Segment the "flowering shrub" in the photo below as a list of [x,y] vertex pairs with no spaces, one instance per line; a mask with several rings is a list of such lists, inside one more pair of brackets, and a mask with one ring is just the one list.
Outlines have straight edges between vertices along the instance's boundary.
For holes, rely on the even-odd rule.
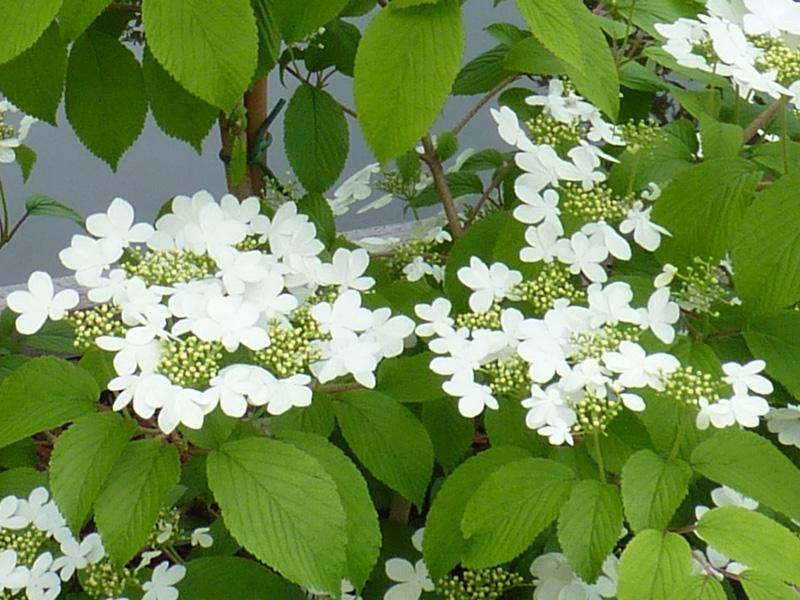
[[[798,4],[732,0],[584,3],[573,0],[517,0],[530,31],[502,22],[486,28],[498,45],[462,66],[462,7],[454,0],[382,2],[363,34],[345,18],[374,8],[372,1],[316,3],[187,0],[193,19],[170,4],[147,1],[78,9],[69,3],[31,8],[29,27],[0,32],[0,86],[27,114],[46,119],[50,107],[33,101],[19,70],[71,41],[65,98],[71,124],[88,148],[114,166],[145,117],[134,89],[120,114],[87,111],[78,99],[113,93],[90,73],[112,70],[122,91],[141,69],[148,101],[162,130],[199,145],[219,108],[229,194],[217,199],[205,191],[167,201],[153,224],[137,222],[134,207],[120,197],[86,220],[59,257],[78,285],[70,290],[43,271],[33,271],[25,289],[10,293],[0,326],[0,597],[154,600],[239,598],[444,599],[494,598],[659,600],[800,597],[800,378],[797,371],[800,325],[800,263],[795,62]],[[298,182],[277,180],[263,161],[269,119],[254,104],[258,80],[276,66],[300,82],[286,110],[284,144]],[[335,217],[401,203],[417,217],[409,238],[349,238],[336,232]],[[356,119],[377,159],[333,188],[347,159],[347,115]],[[452,130],[429,133],[450,93],[481,97]],[[474,117],[496,125],[497,138],[481,149],[460,149],[458,135]],[[333,73],[354,77],[355,111],[331,97],[324,86]],[[0,128],[0,156],[21,162],[21,130]],[[27,203],[28,214],[74,216],[64,204],[42,199]],[[97,132],[103,116],[122,125],[114,144]],[[144,45],[141,64],[120,41]],[[4,215],[1,246],[17,230]],[[196,110],[178,119],[177,105]]]

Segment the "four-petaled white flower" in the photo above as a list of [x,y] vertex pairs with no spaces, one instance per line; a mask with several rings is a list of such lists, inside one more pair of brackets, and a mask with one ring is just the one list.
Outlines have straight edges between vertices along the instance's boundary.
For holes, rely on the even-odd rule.
[[122,256],[123,249],[118,241],[110,238],[99,240],[83,235],[74,235],[71,240],[71,246],[59,252],[59,258],[64,266],[74,271],[77,282],[82,285],[92,287],[98,283],[104,270]]
[[183,579],[186,573],[186,568],[181,565],[174,565],[170,566],[168,562],[161,562],[153,571],[150,581],[143,583],[142,588],[145,593],[142,600],[177,600],[179,597],[179,592],[174,586]]
[[778,440],[781,444],[794,446],[800,449],[800,405],[789,404],[784,407],[771,409],[766,418],[767,422],[767,427],[769,431],[778,435]]
[[445,298],[437,298],[430,304],[417,304],[415,307],[415,312],[418,317],[424,321],[416,327],[415,333],[421,337],[430,337],[435,335],[439,337],[444,337],[452,333],[453,329],[454,320],[450,315],[452,308],[451,302]]
[[76,540],[66,528],[61,535],[56,536],[60,543],[60,550],[62,554],[53,561],[52,570],[59,571],[62,581],[66,582],[73,576],[76,570],[81,570],[92,564],[99,562],[106,554],[99,534],[93,533],[88,535],[80,541]]
[[442,386],[445,392],[452,396],[459,398],[458,408],[461,415],[468,418],[476,417],[483,412],[484,408],[498,409],[499,405],[489,386],[475,382],[470,371],[463,371],[455,374],[452,379],[444,382]]
[[192,329],[199,338],[205,341],[220,341],[229,352],[235,351],[241,344],[252,350],[260,350],[268,346],[270,342],[269,335],[265,329],[257,325],[259,318],[259,312],[253,304],[245,301],[239,296],[214,297],[207,303],[208,316],[197,320]]
[[459,279],[462,283],[473,291],[469,299],[470,308],[475,312],[482,313],[488,311],[494,302],[512,297],[514,288],[522,282],[522,274],[518,271],[510,269],[503,263],[494,263],[489,267],[479,258],[474,256],[470,260],[469,266],[461,267],[457,273]]
[[29,571],[27,567],[18,563],[18,556],[16,551],[12,549],[5,549],[0,554],[0,591],[5,590],[17,590],[26,586],[29,578]]
[[200,527],[193,530],[191,534],[190,541],[192,546],[198,546],[202,548],[210,548],[213,544],[213,538],[210,532],[210,527]]
[[498,133],[503,141],[512,146],[518,146],[526,141],[527,137],[520,125],[519,120],[515,112],[509,106],[502,106],[498,109],[490,108],[490,114],[495,121],[498,127]]
[[40,271],[35,271],[28,277],[28,291],[15,291],[10,293],[6,301],[10,309],[19,314],[15,322],[17,331],[25,335],[35,334],[44,324],[47,319],[56,320],[63,319],[68,310],[76,307],[79,301],[78,293],[70,289],[60,291],[55,293],[52,280],[48,273]]
[[153,226],[145,223],[134,224],[134,211],[132,206],[122,198],[115,198],[105,213],[99,213],[91,215],[86,219],[86,230],[97,238],[106,240],[121,247],[127,247],[132,243],[145,243],[154,232]]
[[677,358],[668,353],[659,353],[648,355],[640,345],[629,341],[622,341],[617,352],[607,352],[603,354],[603,361],[610,370],[619,374],[618,380],[624,387],[637,388],[649,387],[656,390],[663,390],[665,377],[678,369],[680,364]]
[[666,287],[660,287],[650,297],[646,308],[638,309],[639,323],[641,327],[650,329],[657,338],[666,344],[672,343],[675,337],[674,325],[680,317],[680,309],[678,305],[670,300],[670,289]]
[[576,274],[582,273],[589,281],[601,283],[607,281],[607,274],[602,264],[609,256],[608,250],[605,246],[595,243],[585,234],[579,231],[574,233],[571,238],[559,240],[556,247],[559,261],[568,265],[571,273]]
[[652,206],[645,208],[641,201],[636,201],[629,210],[626,218],[621,222],[619,227],[621,232],[625,234],[633,233],[634,241],[640,246],[646,250],[653,252],[660,246],[662,235],[671,236],[668,230],[652,221],[650,215],[652,211]]
[[769,379],[759,374],[765,369],[766,365],[765,361],[761,360],[753,360],[743,365],[733,362],[723,363],[722,368],[725,375],[724,380],[732,386],[736,394],[746,394],[749,392],[753,392],[757,394],[767,395],[773,392],[773,386]]
[[522,261],[531,263],[540,262],[550,263],[558,256],[560,229],[550,222],[546,221],[539,225],[534,227],[528,227],[525,234],[525,239],[528,245],[520,250],[519,256]]
[[375,283],[374,278],[364,275],[369,265],[369,256],[367,251],[363,249],[351,250],[339,247],[334,253],[330,263],[321,265],[319,271],[319,281],[324,285],[337,285],[341,292],[350,289],[361,291],[368,291]]

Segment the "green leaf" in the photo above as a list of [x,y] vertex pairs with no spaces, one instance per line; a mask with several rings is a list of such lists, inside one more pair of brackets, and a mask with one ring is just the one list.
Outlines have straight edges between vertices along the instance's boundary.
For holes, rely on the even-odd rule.
[[186,575],[176,586],[181,598],[188,598],[192,600],[218,600],[222,598],[236,598],[236,600],[262,600],[267,597],[285,600],[303,600],[307,597],[299,588],[286,581],[255,561],[233,556],[215,556],[190,560],[185,563]]
[[[471,194],[481,194],[483,190],[483,184],[480,178],[474,173],[466,171],[460,171],[447,173],[445,177],[453,199],[456,199]],[[432,183],[408,202],[415,208],[437,205],[441,203],[435,184]]]
[[754,433],[741,430],[737,428],[728,428],[719,431],[695,448],[691,460],[692,466],[695,471],[716,482],[730,487],[794,519],[800,519],[800,470],[788,458],[766,439]]
[[144,0],[142,6],[142,18],[147,35],[148,46],[157,60],[176,81],[194,95],[226,112],[232,109],[237,101],[249,87],[257,65],[259,39],[253,10],[248,0],[184,0],[180,2],[164,2],[160,0]]
[[166,496],[177,483],[180,476],[180,463],[176,446],[165,445],[155,440],[140,440],[129,443],[111,470],[95,502],[95,522],[110,558],[117,566],[122,566],[139,552],[153,529]]
[[330,21],[340,13],[348,3],[348,0],[329,0],[322,2],[315,0],[272,0],[272,8],[283,39],[290,43],[300,41]]
[[9,495],[13,495],[26,498],[34,488],[47,486],[47,474],[31,468],[13,468],[0,473],[0,497],[4,497]]
[[65,40],[72,41],[76,40],[103,11],[110,4],[110,0],[63,0],[63,4],[60,10],[58,20],[62,35]]
[[27,182],[29,178],[34,165],[35,165],[37,158],[36,152],[26,145],[21,145],[15,148],[16,161],[20,167],[23,181],[23,184]]
[[367,143],[381,162],[387,162],[409,150],[433,125],[448,97],[459,68],[464,46],[464,32],[459,1],[455,0],[443,0],[437,4],[420,6],[403,10],[382,10],[370,23],[359,46],[356,58],[354,90],[359,123]]
[[366,482],[355,464],[338,448],[323,438],[313,434],[287,431],[278,437],[288,442],[318,460],[326,472],[333,478],[344,509],[346,520],[345,527],[347,536],[346,553],[346,578],[358,589],[363,587],[378,558],[381,544],[381,536],[377,513],[373,505]]
[[111,412],[91,414],[80,418],[65,432],[56,439],[50,461],[50,487],[53,497],[74,533],[80,531],[91,513],[92,507],[102,487],[137,428],[135,421],[121,418],[118,414]]
[[738,125],[727,123],[723,123],[710,118],[701,119],[701,136],[703,147],[703,155],[706,160],[712,160],[718,158],[735,158],[739,153],[742,147],[743,133],[743,129]]
[[696,16],[698,12],[702,10],[702,4],[691,0],[620,0],[616,6],[620,16],[625,19],[632,15],[632,22],[660,40],[660,36],[653,26],[657,23],[671,23],[682,17],[690,18]]
[[409,356],[401,356],[382,361],[377,371],[377,390],[399,402],[426,402],[439,399],[446,395],[441,386],[446,379],[430,370],[429,365],[434,356],[429,352],[422,352]]
[[693,575],[680,586],[674,590],[670,600],[726,600],[727,596],[720,582],[710,575],[701,575]]
[[190,143],[199,154],[202,150],[202,143],[212,127],[217,121],[219,110],[185,90],[163,69],[153,57],[149,49],[145,48],[142,64],[143,72],[150,108],[157,123],[164,132],[171,136]]
[[335,412],[329,396],[318,392],[314,394],[312,404],[307,407],[296,407],[281,415],[270,418],[270,429],[277,434],[283,431],[301,431],[329,437],[335,426]]
[[4,417],[0,420],[0,448],[42,431],[53,429],[92,411],[100,392],[93,378],[88,373],[64,360],[53,357],[43,357],[30,360],[15,370],[0,383],[0,412]]
[[504,62],[508,53],[509,49],[506,45],[500,45],[481,54],[466,64],[459,72],[453,85],[452,93],[456,95],[469,95],[485,93],[494,88],[514,72],[504,69]]
[[336,227],[335,218],[330,205],[327,199],[319,193],[308,193],[297,201],[297,206],[298,212],[307,215],[316,228],[317,232],[317,238],[324,242],[327,248],[331,248],[336,240]]
[[90,373],[97,383],[101,390],[105,390],[110,380],[118,376],[113,366],[113,354],[95,347],[86,351],[78,362],[78,366]]
[[5,63],[29,48],[36,42],[51,23],[61,7],[62,0],[39,0],[24,2],[17,0],[0,0],[0,15],[4,16],[0,22],[0,64]]
[[67,357],[72,357],[76,354],[74,343],[75,339],[73,326],[65,320],[59,321],[48,321],[44,325],[37,333],[29,336],[20,336],[19,342],[20,347],[45,352],[51,354],[61,354]]
[[800,270],[796,269],[800,261],[800,200],[795,193],[800,182],[800,172],[781,178],[768,189],[760,193],[742,218],[742,226],[733,248],[733,259],[736,263],[735,286],[745,305],[750,311],[765,314],[791,305],[800,300]]
[[573,483],[574,473],[567,467],[548,459],[526,458],[502,466],[486,478],[468,501],[461,522],[461,529],[469,544],[461,560],[466,567],[475,569],[488,567],[512,560],[527,548],[541,531],[555,519],[561,507],[568,497]]
[[652,217],[654,222],[666,228],[673,236],[664,238],[657,254],[661,261],[683,266],[690,263],[694,256],[714,260],[721,259],[732,247],[738,231],[744,220],[745,212],[761,176],[748,161],[733,159],[718,159],[707,161],[677,175],[656,202]]
[[563,62],[566,73],[581,94],[615,120],[619,111],[619,78],[614,60],[600,24],[580,0],[517,0],[518,7],[538,40],[551,52]]
[[250,0],[255,14],[258,37],[258,65],[256,71],[256,79],[269,73],[277,62],[280,54],[281,38],[277,23],[273,12],[271,0]]
[[634,454],[627,462],[622,471],[622,495],[625,507],[625,515],[635,533],[647,529],[664,529],[687,494],[692,471],[688,464],[679,459],[665,460],[653,452],[645,449]]
[[729,506],[711,510],[703,515],[697,525],[697,533],[712,547],[732,559],[770,576],[800,586],[800,539],[787,529],[762,514],[739,507]]
[[84,220],[82,216],[73,209],[61,202],[43,194],[37,194],[29,197],[26,201],[26,211],[33,216],[48,216],[67,219],[83,226]]
[[209,449],[217,449],[225,443],[231,436],[236,428],[239,421],[223,413],[221,408],[217,408],[205,417],[203,424],[200,430],[195,430],[187,428],[182,428],[182,432],[186,439],[194,445],[200,448]]
[[[749,324],[743,334],[747,344],[754,356],[766,361],[766,370],[768,374],[783,385],[795,398],[800,398],[800,373],[797,369],[797,363],[800,357],[800,313],[794,310],[785,310],[758,319]],[[789,277],[788,271],[784,277]]]
[[33,438],[26,438],[14,444],[0,449],[0,466],[4,469],[10,469],[23,467],[34,468],[38,465],[38,459],[35,441]]
[[529,428],[525,423],[527,411],[517,400],[500,401],[498,410],[488,410],[483,413],[484,425],[492,447],[510,445],[526,449],[534,456],[546,456],[550,449],[550,445],[545,438],[536,431]]
[[308,45],[304,53],[304,58],[307,68],[311,71],[320,71],[329,67],[335,67],[340,72],[348,76],[353,77],[357,49],[361,38],[361,32],[356,26],[338,18],[325,26],[325,32],[316,38],[317,44]]
[[0,88],[5,96],[25,113],[55,125],[56,121],[56,114],[63,92],[67,60],[67,48],[59,33],[58,26],[53,23],[34,45],[12,60],[0,66]]
[[390,6],[391,10],[396,10],[426,4],[434,4],[442,0],[393,0],[393,2]]
[[572,568],[579,577],[585,581],[595,581],[600,573],[603,562],[613,549],[620,535],[623,523],[622,508],[619,492],[616,486],[593,480],[586,480],[578,483],[573,488],[568,501],[562,506],[558,519],[558,537],[560,545]]
[[235,538],[257,558],[294,583],[339,594],[340,582],[345,570],[346,517],[335,481],[315,458],[289,444],[264,438],[254,437],[228,443],[209,455],[207,464],[209,485],[221,509],[226,525]]
[[147,111],[147,101],[141,67],[131,51],[116,39],[102,32],[89,30],[73,44],[68,63],[65,99],[68,120],[84,145],[94,154],[115,169],[121,157],[139,136],[143,128]]
[[768,575],[749,569],[740,574],[740,582],[746,593],[749,600],[797,600],[797,593],[781,581],[769,575]]
[[[503,65],[507,71],[550,76],[562,75],[566,73],[566,65],[549,51],[534,37],[527,37],[515,42],[509,49]],[[525,90],[526,95],[530,95],[530,90]]]
[[433,443],[435,459],[447,473],[453,470],[470,450],[474,436],[474,424],[472,420],[465,418],[459,413],[456,400],[450,398],[440,398],[440,399],[425,403],[422,407],[422,421]]
[[459,562],[467,543],[461,531],[461,521],[468,502],[474,492],[488,476],[502,466],[527,457],[528,453],[520,448],[507,446],[492,448],[469,459],[460,466],[447,478],[435,497],[426,521],[426,529],[423,541],[423,553],[426,564],[433,579],[437,580],[445,575]]
[[628,545],[621,556],[619,568],[618,600],[670,600],[675,589],[686,585],[691,573],[692,558],[690,545],[680,535],[649,529],[639,533]]
[[[611,422],[607,427],[604,435],[600,437],[599,441],[605,468],[610,473],[618,474],[622,472],[623,467],[630,457],[639,450],[653,447],[652,441],[646,428],[637,414],[630,411],[622,411]],[[588,444],[587,448],[592,457],[597,461],[596,452],[593,444]]]
[[432,443],[424,427],[411,411],[387,396],[377,392],[365,390],[358,390],[342,394],[334,404],[338,422],[345,440],[358,458],[376,478],[418,505],[422,504],[432,471],[434,454]]
[[323,192],[334,183],[341,173],[346,160],[349,144],[349,135],[347,123],[343,111],[336,101],[325,90],[303,83],[296,90],[287,108],[284,126],[284,140],[287,156],[299,180],[309,192]]

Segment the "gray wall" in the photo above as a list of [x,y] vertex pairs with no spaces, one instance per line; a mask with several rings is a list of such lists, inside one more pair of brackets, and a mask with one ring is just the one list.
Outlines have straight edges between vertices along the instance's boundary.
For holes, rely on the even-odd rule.
[[[115,196],[123,197],[134,205],[139,220],[151,220],[165,200],[176,194],[191,194],[200,189],[207,189],[218,196],[225,192],[224,174],[218,157],[219,135],[215,127],[206,139],[199,157],[189,145],[168,137],[160,131],[150,116],[141,136],[121,160],[116,173],[86,150],[71,130],[62,108],[58,116],[58,128],[39,122],[32,129],[27,142],[38,154],[39,158],[30,180],[23,185],[17,165],[0,165],[0,173],[15,217],[21,214],[25,198],[35,193],[48,194],[69,204],[84,215],[103,210]],[[0,249],[0,285],[23,282],[31,271],[41,269],[56,275],[66,273],[57,258],[58,251],[67,246],[71,235],[79,232],[79,228],[70,222],[41,217],[29,220],[12,243]],[[473,0],[464,6],[467,25],[467,46],[465,61],[496,44],[482,29],[489,23],[501,21],[521,23],[514,4],[508,1],[493,9],[490,0]],[[487,110],[483,110],[464,131],[461,137],[461,148],[496,146],[500,143]],[[379,212],[370,211],[362,215],[348,214],[340,219],[339,229],[353,229],[400,221],[405,218],[399,202]],[[364,143],[356,124],[350,119],[351,145],[348,161],[342,179],[374,160]],[[445,109],[436,130],[454,125],[477,98],[461,98],[452,99]],[[282,147],[282,118],[272,130],[277,140],[269,159],[271,168],[280,175],[289,169]],[[327,89],[349,107],[353,105],[350,79],[338,75]],[[270,86],[271,103],[281,97],[290,99],[295,83],[287,78],[288,90],[273,76]]]

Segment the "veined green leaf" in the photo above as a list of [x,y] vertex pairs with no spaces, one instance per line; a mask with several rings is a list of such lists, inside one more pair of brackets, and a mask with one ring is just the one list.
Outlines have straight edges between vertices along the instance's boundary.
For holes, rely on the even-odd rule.
[[39,0],[24,2],[17,0],[0,0],[0,15],[4,16],[0,22],[0,65],[17,56],[32,46],[49,26],[58,12],[62,4],[62,0]]
[[692,555],[690,546],[680,535],[649,529],[640,532],[628,545],[621,556],[619,568],[618,600],[671,600],[675,590],[687,585],[691,574]]
[[89,26],[111,2],[111,0],[63,0],[63,4],[59,12],[59,24],[61,32],[65,40],[72,41],[76,40]]

